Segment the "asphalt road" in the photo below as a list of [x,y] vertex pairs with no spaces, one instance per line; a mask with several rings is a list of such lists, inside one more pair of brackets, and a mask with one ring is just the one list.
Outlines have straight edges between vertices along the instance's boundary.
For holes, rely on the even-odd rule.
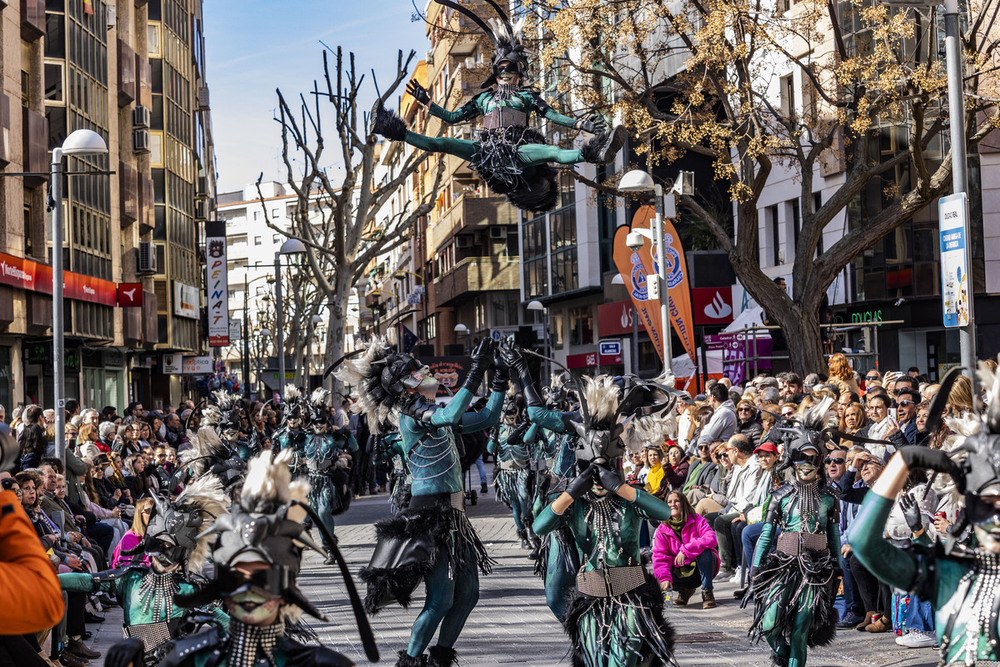
[[[539,666],[569,665],[568,642],[558,622],[545,605],[542,580],[532,574],[531,563],[519,543],[507,509],[489,494],[467,510],[480,535],[499,563],[492,575],[482,578],[480,603],[470,618],[456,647],[462,667],[513,663]],[[752,646],[746,637],[751,615],[731,595],[736,586],[726,583],[715,588],[719,608],[702,611],[698,595],[688,608],[668,608],[667,615],[677,632],[676,655],[680,666],[770,665],[767,644]],[[301,588],[331,620],[327,623],[307,619],[325,643],[357,660],[357,665],[367,665],[342,580],[333,567],[324,565],[318,555],[308,554],[299,581]],[[878,665],[883,666],[934,667],[937,663],[937,649],[907,649],[897,646],[891,633],[875,635],[845,629],[831,646],[809,652],[810,666]],[[383,494],[359,499],[338,520],[337,534],[343,552],[355,573],[367,563],[374,546],[374,521],[388,514],[387,496]],[[382,657],[380,664],[394,664],[397,651],[406,647],[411,627],[423,600],[417,597],[409,610],[390,608],[370,619]],[[118,608],[108,611],[106,622],[89,628],[96,633],[90,644],[101,652],[121,638],[121,614]]]

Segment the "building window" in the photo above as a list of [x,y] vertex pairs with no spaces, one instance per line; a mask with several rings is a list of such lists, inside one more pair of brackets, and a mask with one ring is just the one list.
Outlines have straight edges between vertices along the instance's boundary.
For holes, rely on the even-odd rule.
[[272,238],[272,242],[276,244],[281,242],[280,241],[280,237],[281,238],[279,234],[274,234]]
[[581,307],[569,309],[569,323],[570,345],[585,345],[594,343],[593,330],[593,321],[590,307]]
[[778,266],[781,264],[780,239],[780,230],[778,216],[778,206],[774,205],[767,208],[770,225],[770,237],[772,253],[772,266]]
[[254,239],[254,246],[258,246],[262,245],[262,237],[260,236],[255,236]]
[[799,201],[798,199],[794,199],[790,203],[793,246],[793,253],[797,246],[801,229],[801,215]]

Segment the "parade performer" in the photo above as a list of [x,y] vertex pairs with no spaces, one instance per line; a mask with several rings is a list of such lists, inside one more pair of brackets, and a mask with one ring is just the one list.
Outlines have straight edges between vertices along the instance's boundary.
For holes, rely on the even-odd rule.
[[310,416],[308,407],[302,399],[301,393],[294,385],[288,384],[283,390],[282,419],[272,439],[272,454],[276,457],[278,453],[287,450],[292,452],[289,463],[293,476],[297,476],[305,465],[306,458],[305,451]]
[[[825,483],[823,459],[826,452],[824,430],[837,424],[833,398],[824,398],[803,416],[800,423],[787,429],[784,435],[786,464],[794,468],[794,481],[784,484],[771,494],[763,510],[765,525],[756,546],[750,578],[750,588],[742,604],[755,600],[754,620],[749,633],[755,642],[764,637],[772,648],[772,663],[782,666],[801,667],[806,664],[807,648],[826,645],[834,640],[838,618],[834,605],[842,565],[840,561],[839,499]],[[778,531],[775,551],[768,553]]]
[[178,470],[171,481],[171,489],[209,473],[218,478],[222,486],[231,497],[237,494],[245,471],[245,465],[239,454],[238,445],[242,408],[239,403],[239,397],[223,391],[216,391],[203,407],[197,434],[187,430],[190,447],[178,454]]
[[[309,406],[311,411],[309,431],[306,436],[303,453],[310,484],[309,503],[321,518],[326,529],[323,535],[324,546],[329,553],[333,548],[325,535],[335,536],[335,517],[348,509],[352,497],[347,463],[343,456],[342,444],[354,443],[354,452],[358,451],[356,441],[339,439],[329,432],[329,426],[325,414],[328,391],[318,387],[310,396]],[[332,553],[326,560],[326,564],[334,564]]]
[[565,524],[569,529],[584,561],[570,594],[563,620],[564,627],[571,638],[575,659],[588,667],[631,667],[651,661],[673,664],[673,629],[663,617],[663,598],[657,583],[645,570],[639,552],[639,531],[643,520],[666,520],[671,515],[668,506],[652,495],[623,483],[618,462],[622,454],[619,388],[607,375],[586,379],[581,402],[585,423],[578,426],[584,446],[580,451],[593,459],[580,461],[581,472],[553,502],[541,512],[534,524],[536,534],[545,535]]
[[[979,375],[981,386],[986,387],[987,411],[981,418],[970,413],[959,418],[946,418],[947,427],[953,432],[966,434],[965,440],[951,452],[920,446],[903,447],[893,456],[865,499],[856,520],[857,529],[852,528],[854,554],[876,577],[895,588],[915,592],[920,599],[929,601],[935,610],[935,625],[940,647],[941,665],[1000,665],[1000,378],[980,363]],[[881,537],[890,511],[910,472],[920,469],[948,474],[965,500],[965,523],[953,525],[948,541],[927,546],[924,535],[907,550],[897,548]],[[958,368],[943,380],[938,396],[948,397]],[[968,544],[955,541],[970,523],[975,540]],[[936,399],[930,410],[929,424],[938,422],[942,406]]]
[[[459,424],[466,432],[491,428],[498,421],[508,381],[502,365],[494,376],[487,406],[479,413],[465,412],[489,367],[493,364],[494,342],[487,337],[471,352],[472,364],[463,385],[443,409],[434,403],[438,384],[428,368],[409,355],[395,352],[384,339],[377,337],[370,341],[364,353],[338,370],[338,378],[359,388],[358,408],[365,411],[371,424],[397,423],[411,474],[411,499],[409,507],[396,516],[376,523],[376,548],[369,565],[360,574],[369,587],[365,605],[371,614],[394,600],[407,607],[414,588],[423,578],[426,590],[425,604],[414,623],[407,649],[399,652],[398,666],[413,667],[426,664],[438,667],[457,664],[455,643],[468,616],[479,600],[479,573],[488,574],[494,565],[464,511],[465,498],[460,459],[453,430]],[[429,659],[423,654],[440,626],[437,644],[429,649]]]
[[[511,204],[529,211],[542,212],[554,209],[559,193],[555,170],[548,162],[570,165],[585,162],[600,164],[612,161],[622,146],[626,135],[623,127],[608,130],[599,115],[581,121],[558,113],[535,91],[523,86],[527,73],[529,53],[520,41],[524,18],[512,23],[505,12],[494,2],[490,2],[501,18],[486,22],[468,8],[448,0],[434,0],[472,19],[495,44],[491,76],[481,85],[484,90],[457,111],[449,111],[431,102],[429,92],[413,79],[407,90],[418,103],[428,107],[431,114],[450,124],[469,122],[482,115],[485,124],[475,141],[448,137],[429,137],[408,130],[405,122],[378,101],[372,112],[373,132],[392,140],[405,142],[424,151],[447,153],[466,160],[494,192],[506,195]],[[529,127],[529,117],[533,113],[561,126],[594,134],[580,149],[564,149],[546,144],[544,136]]]
[[[71,592],[114,592],[122,606],[124,635],[138,639],[145,661],[136,664],[156,665],[163,654],[166,642],[182,635],[183,618],[188,611],[175,603],[173,595],[193,592],[211,546],[211,538],[204,534],[226,510],[230,502],[217,478],[209,474],[192,481],[173,502],[166,494],[153,496],[152,512],[142,542],[126,555],[144,554],[149,557],[148,564],[138,562],[127,567],[95,573],[67,573],[58,575],[62,589]],[[227,616],[216,608],[210,611],[223,626],[228,621]]]
[[[211,555],[215,566],[213,579],[201,588],[175,596],[179,605],[196,607],[219,600],[230,616],[228,627],[211,623],[205,631],[171,642],[171,650],[160,667],[280,667],[314,665],[326,667],[352,667],[351,659],[324,646],[303,644],[291,635],[305,632],[299,621],[303,611],[320,620],[328,620],[303,594],[296,584],[304,548],[309,547],[322,554],[323,550],[310,538],[302,523],[307,512],[316,519],[306,503],[309,485],[305,480],[292,482],[288,464],[291,452],[283,452],[272,462],[269,452],[252,459],[238,502],[229,513],[220,517],[208,534],[215,540]],[[345,580],[369,660],[378,662],[378,654],[356,592],[347,574]],[[124,641],[109,652],[109,665],[127,665],[132,647]],[[335,551],[342,573],[347,573],[343,558]]]
[[529,455],[525,437],[529,424],[521,419],[516,396],[508,395],[504,403],[502,420],[487,444],[487,451],[495,457],[496,465],[495,482],[496,498],[502,501],[511,509],[518,536],[521,540],[521,547],[528,550],[531,546],[524,516],[530,516],[528,509],[528,463]]

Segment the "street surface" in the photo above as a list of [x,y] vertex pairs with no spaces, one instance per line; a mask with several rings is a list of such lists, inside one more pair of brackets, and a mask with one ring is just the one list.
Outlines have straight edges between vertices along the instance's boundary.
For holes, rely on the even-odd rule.
[[[481,537],[498,563],[492,575],[481,578],[481,600],[470,618],[456,647],[461,665],[465,667],[502,664],[520,664],[542,666],[569,665],[568,642],[560,625],[545,605],[542,581],[532,574],[531,562],[522,551],[507,507],[493,499],[492,492],[467,510]],[[766,643],[751,646],[747,638],[751,609],[742,609],[732,595],[735,584],[715,584],[719,608],[702,611],[698,592],[687,608],[668,607],[667,616],[677,631],[676,656],[681,666],[771,665]],[[326,624],[305,616],[324,643],[368,666],[337,567],[324,565],[318,555],[308,553],[299,580],[300,588],[331,620]],[[833,645],[809,652],[809,666],[876,665],[884,666],[931,667],[937,666],[937,649],[906,649],[896,645],[890,633],[874,635],[849,629],[841,631]],[[337,533],[344,556],[355,573],[367,564],[374,546],[374,521],[389,513],[386,493],[354,500],[349,511],[338,518]],[[395,664],[397,651],[406,648],[412,623],[422,605],[423,596],[416,596],[410,609],[388,608],[371,619],[381,656],[380,664]],[[105,624],[87,626],[94,634],[90,646],[103,653],[120,638],[121,609],[108,610]]]

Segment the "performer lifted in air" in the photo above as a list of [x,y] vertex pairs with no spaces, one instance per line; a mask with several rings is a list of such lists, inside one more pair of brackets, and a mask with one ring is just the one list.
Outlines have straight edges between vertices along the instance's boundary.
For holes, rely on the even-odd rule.
[[[479,600],[479,573],[488,574],[494,564],[465,513],[460,451],[457,447],[454,430],[458,425],[466,432],[489,429],[498,421],[508,380],[503,366],[495,373],[487,406],[479,414],[466,412],[486,372],[494,363],[494,342],[487,337],[472,352],[472,365],[461,389],[443,409],[434,403],[438,382],[426,367],[408,354],[398,353],[382,338],[374,338],[359,358],[345,362],[337,377],[359,388],[358,407],[366,412],[370,424],[397,424],[411,475],[411,501],[398,515],[376,523],[376,548],[369,565],[360,575],[369,587],[365,605],[371,614],[394,600],[407,607],[414,587],[423,579],[426,587],[425,605],[413,625],[408,648],[400,652],[397,664],[402,667],[445,667],[458,663],[454,645],[469,615]],[[429,659],[423,654],[440,627],[437,644],[429,649]]]
[[[468,161],[492,191],[505,195],[512,204],[527,211],[542,212],[554,209],[559,193],[556,177],[558,171],[547,163],[570,165],[585,162],[600,164],[612,161],[627,137],[622,126],[609,130],[599,115],[581,121],[558,113],[534,90],[524,87],[529,53],[519,39],[525,18],[512,23],[500,6],[489,0],[501,18],[485,21],[465,7],[449,0],[434,0],[472,19],[495,44],[491,76],[481,85],[485,90],[456,111],[449,111],[431,102],[429,92],[415,81],[411,81],[407,90],[419,103],[429,107],[430,113],[449,124],[468,122],[482,115],[485,124],[475,140],[426,136],[410,131],[403,120],[377,101],[372,113],[372,131],[391,140],[404,141],[424,151],[447,153]],[[563,127],[584,131],[595,135],[579,149],[565,149],[547,144],[544,136],[529,127],[529,117],[533,113]]]

